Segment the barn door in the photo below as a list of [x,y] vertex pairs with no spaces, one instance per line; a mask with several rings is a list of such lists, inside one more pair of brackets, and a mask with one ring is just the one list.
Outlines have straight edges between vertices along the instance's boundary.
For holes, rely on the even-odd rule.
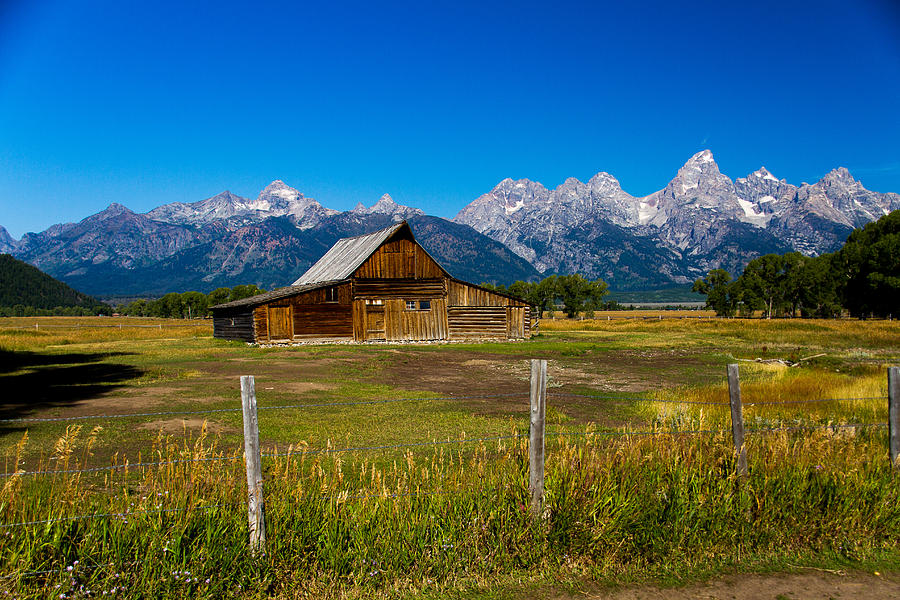
[[366,307],[366,339],[385,339],[385,311],[383,305],[370,305]]
[[269,340],[278,340],[293,339],[292,307],[289,305],[281,307],[268,306],[268,318]]

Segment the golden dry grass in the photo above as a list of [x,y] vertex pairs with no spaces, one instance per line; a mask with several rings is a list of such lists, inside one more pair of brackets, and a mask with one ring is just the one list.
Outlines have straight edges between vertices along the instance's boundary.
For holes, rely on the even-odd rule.
[[127,340],[178,339],[212,335],[212,322],[208,320],[196,320],[118,317],[0,317],[0,349],[11,350],[29,350],[44,349],[59,345],[99,343]]

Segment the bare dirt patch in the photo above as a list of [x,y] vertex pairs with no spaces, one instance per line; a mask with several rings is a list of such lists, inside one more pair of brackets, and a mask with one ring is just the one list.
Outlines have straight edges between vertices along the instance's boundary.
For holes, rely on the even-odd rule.
[[310,392],[334,390],[338,387],[334,384],[303,381],[297,381],[295,382],[289,382],[274,384],[271,387],[278,391],[286,391],[292,393],[301,394]]
[[[582,396],[594,394],[639,394],[650,390],[686,384],[698,377],[709,377],[718,373],[707,360],[695,354],[670,350],[614,351],[583,349],[571,353],[555,352],[548,354],[548,395],[552,406],[561,413],[578,421],[591,421],[602,425],[617,426],[630,419],[622,403]],[[431,391],[450,397],[461,397],[460,402],[475,414],[517,414],[527,411],[529,390],[530,362],[526,356],[451,350],[440,352],[405,349],[396,351],[380,370],[369,377],[397,387]]]
[[76,417],[100,414],[115,415],[132,413],[144,409],[157,409],[161,406],[170,403],[172,399],[184,396],[185,392],[181,389],[167,386],[154,387],[126,388],[124,393],[105,394],[90,398],[84,399],[70,406],[56,409],[60,417]]
[[201,371],[205,374],[219,379],[223,377],[231,377],[236,378],[242,375],[266,376],[283,378],[286,374],[290,374],[294,379],[319,378],[333,376],[334,366],[343,362],[339,359],[325,358],[312,358],[299,354],[293,354],[290,360],[261,360],[241,358],[229,358],[228,360],[193,363],[193,368]]
[[795,600],[827,600],[865,598],[869,600],[886,600],[900,598],[900,574],[886,574],[882,576],[866,573],[833,573],[817,571],[809,573],[787,574],[731,575],[701,583],[692,584],[679,588],[661,588],[653,586],[637,586],[620,589],[569,594],[550,593],[546,595],[533,595],[528,598],[545,598],[552,600],[588,599],[593,600]]

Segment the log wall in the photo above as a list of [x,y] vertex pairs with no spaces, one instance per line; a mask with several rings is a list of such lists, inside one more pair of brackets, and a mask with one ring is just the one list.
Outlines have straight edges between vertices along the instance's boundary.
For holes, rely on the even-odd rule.
[[254,325],[252,312],[249,308],[242,312],[236,312],[225,315],[216,315],[213,320],[214,328],[214,337],[229,340],[238,340],[253,343],[255,339]]
[[507,338],[508,329],[507,320],[507,308],[502,306],[450,306],[448,310],[449,339],[461,339],[477,337],[502,338]]

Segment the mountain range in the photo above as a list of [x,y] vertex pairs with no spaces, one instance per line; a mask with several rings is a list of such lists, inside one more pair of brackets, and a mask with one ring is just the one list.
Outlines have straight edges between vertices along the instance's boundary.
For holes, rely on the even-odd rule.
[[851,231],[900,207],[900,194],[867,191],[845,168],[837,168],[813,185],[805,183],[798,187],[778,179],[764,168],[733,181],[721,173],[709,150],[694,154],[665,188],[642,198],[628,195],[613,176],[602,171],[585,183],[571,177],[553,191],[528,179],[506,180],[462,209],[455,219],[498,241],[532,263],[541,273],[579,272],[588,277],[601,277],[618,289],[638,289],[692,281],[713,268],[724,268],[737,275],[750,259],[762,254],[795,250],[811,256],[838,249]]
[[0,250],[34,265],[74,287],[95,296],[144,295],[254,283],[268,289],[288,284],[320,257],[339,238],[365,233],[406,218],[420,243],[455,276],[474,282],[509,283],[518,279],[533,280],[552,273],[579,272],[591,278],[602,277],[616,290],[651,289],[689,282],[713,268],[723,268],[737,274],[749,260],[763,253],[795,250],[812,255],[837,249],[851,230],[900,207],[900,194],[867,191],[845,168],[837,168],[814,184],[792,185],[763,169],[733,181],[719,171],[711,152],[705,150],[692,156],[665,188],[642,198],[628,195],[613,176],[602,171],[585,183],[571,177],[553,191],[534,181],[506,179],[462,209],[452,221],[427,215],[419,209],[396,204],[387,193],[369,208],[361,204],[346,212],[333,211],[277,179],[251,200],[226,191],[199,202],[166,204],[140,215],[117,203],[76,223],[59,224],[16,241],[0,226]]

